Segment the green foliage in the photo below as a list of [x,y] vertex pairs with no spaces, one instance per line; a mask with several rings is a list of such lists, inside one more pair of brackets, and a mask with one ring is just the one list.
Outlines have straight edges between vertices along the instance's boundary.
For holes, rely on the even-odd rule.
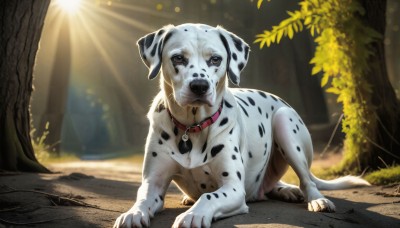
[[33,139],[33,134],[35,133],[36,129],[32,129],[31,131],[32,141],[32,145],[34,149],[35,155],[39,162],[42,163],[49,159],[50,155],[50,145],[45,144],[45,140],[47,137],[49,133],[49,122],[47,122],[45,126],[45,130],[42,135],[38,137],[35,139]]
[[364,178],[372,184],[379,185],[383,185],[395,183],[400,183],[400,166],[393,166],[373,172],[364,177]]
[[[322,71],[321,86],[331,85],[325,91],[339,95],[337,101],[342,103],[344,116],[343,123],[343,130],[346,134],[345,147],[345,156],[340,169],[361,172],[360,168],[353,165],[359,164],[360,160],[368,156],[370,140],[374,139],[376,120],[374,113],[375,106],[371,103],[372,87],[363,77],[368,70],[368,58],[372,55],[371,44],[382,36],[364,24],[360,18],[366,12],[357,0],[304,0],[299,3],[300,9],[288,13],[289,17],[270,30],[256,36],[255,43],[259,43],[260,47],[269,46],[273,43],[279,43],[282,37],[292,38],[294,34],[306,28],[310,33],[317,45],[315,53],[310,63],[314,65],[311,72],[314,76]],[[260,7],[263,1],[259,0],[258,7]]]

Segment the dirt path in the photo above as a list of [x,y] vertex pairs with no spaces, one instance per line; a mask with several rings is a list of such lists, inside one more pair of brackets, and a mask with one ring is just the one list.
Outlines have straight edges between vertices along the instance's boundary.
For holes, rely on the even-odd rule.
[[[20,223],[19,227],[112,227],[115,218],[122,212],[130,208],[135,198],[136,192],[140,184],[140,164],[134,164],[126,162],[100,162],[76,162],[52,165],[50,169],[60,173],[52,174],[22,174],[0,173],[0,221],[0,227],[15,227],[16,223]],[[267,201],[249,204],[250,213],[221,220],[214,223],[212,227],[344,227],[400,227],[400,196],[393,196],[397,184],[392,186],[360,188],[356,189],[322,192],[337,205],[337,213],[314,213],[306,211],[306,204],[294,204],[271,200]],[[180,205],[181,195],[176,187],[171,185],[165,201],[165,209],[151,221],[152,227],[170,227],[176,216],[185,211],[188,207]],[[5,194],[1,192],[10,191],[9,187],[15,189],[41,191],[75,199],[78,202],[85,202],[87,206],[65,206],[75,203],[33,192],[15,192]],[[94,204],[98,208],[86,207]],[[8,224],[4,221],[11,222],[15,224]]]

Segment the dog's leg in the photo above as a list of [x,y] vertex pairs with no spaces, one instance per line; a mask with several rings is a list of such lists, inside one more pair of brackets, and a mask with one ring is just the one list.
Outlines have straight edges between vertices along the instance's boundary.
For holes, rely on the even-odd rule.
[[299,119],[297,114],[290,108],[283,107],[276,111],[273,121],[274,140],[278,144],[279,150],[298,176],[300,180],[300,187],[308,203],[308,211],[320,211],[331,212],[335,211],[335,207],[333,203],[322,195],[317,188],[315,183],[312,181],[309,169],[311,165],[313,152],[311,138],[308,131],[303,122]]
[[299,188],[300,187],[298,187],[294,185],[288,184],[282,181],[279,181],[274,187],[267,195],[269,197],[273,199],[277,199],[282,200],[288,202],[303,202],[304,198],[303,194]]
[[[244,169],[242,163],[239,162],[230,164],[222,155],[221,157],[214,160],[211,169],[213,171],[212,175],[220,177],[219,183],[222,184],[220,188],[213,192],[202,194],[193,206],[188,210],[177,217],[172,227],[210,227],[213,219],[222,218],[238,214],[246,213],[249,211],[245,201],[244,176]],[[235,149],[232,148],[227,151],[232,151]]]
[[148,227],[150,224],[150,218],[152,218],[156,212],[160,211],[163,207],[165,194],[173,175],[176,171],[177,165],[168,155],[169,154],[151,152],[151,150],[146,150],[150,153],[146,153],[143,170],[142,183],[138,190],[136,201],[132,208],[118,217],[114,225],[114,228],[119,227]]

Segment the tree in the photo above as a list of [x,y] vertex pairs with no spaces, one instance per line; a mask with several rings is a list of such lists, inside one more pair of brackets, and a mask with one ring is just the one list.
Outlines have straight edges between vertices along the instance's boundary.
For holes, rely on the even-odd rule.
[[0,0],[0,27],[1,31],[0,36],[0,169],[15,171],[44,172],[50,171],[40,164],[35,157],[30,135],[30,112],[29,107],[32,90],[33,69],[42,29],[50,0]]
[[[256,42],[260,43],[261,48],[272,43],[278,43],[283,36],[292,38],[296,32],[300,32],[305,28],[309,30],[317,45],[314,57],[311,61],[314,66],[311,74],[323,73],[321,87],[331,83],[327,91],[338,95],[338,101],[343,104],[343,130],[346,134],[343,160],[337,169],[338,173],[351,172],[360,173],[367,169],[377,170],[382,167],[400,163],[400,107],[393,88],[388,78],[385,60],[383,38],[385,32],[386,0],[379,1],[357,0],[304,0],[299,3],[300,9],[293,12],[288,12],[289,17],[281,22],[270,31],[265,31],[257,36]],[[258,7],[260,7],[263,0],[258,0]]]

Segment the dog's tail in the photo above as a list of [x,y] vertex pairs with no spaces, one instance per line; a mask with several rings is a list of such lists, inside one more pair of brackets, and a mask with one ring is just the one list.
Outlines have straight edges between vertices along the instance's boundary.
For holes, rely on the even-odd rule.
[[319,190],[334,190],[345,189],[354,187],[365,186],[370,186],[371,184],[365,180],[360,177],[356,176],[346,176],[331,180],[323,180],[318,178],[313,175],[310,176],[312,180],[316,185]]

